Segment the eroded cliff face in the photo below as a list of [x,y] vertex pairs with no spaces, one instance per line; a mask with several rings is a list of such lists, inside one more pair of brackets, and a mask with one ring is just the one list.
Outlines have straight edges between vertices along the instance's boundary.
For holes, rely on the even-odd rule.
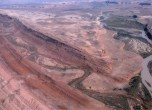
[[147,27],[150,33],[152,33],[152,20],[148,20],[148,22]]
[[152,73],[152,61],[150,61],[148,65],[149,71],[151,75]]
[[[72,45],[67,44],[61,41],[57,40],[50,36],[47,36],[28,27],[27,27],[15,18],[10,17],[6,15],[0,15],[0,84],[1,88],[0,91],[1,109],[14,110],[26,109],[31,110],[35,109],[40,110],[62,110],[66,109],[79,110],[83,109],[84,110],[107,110],[112,109],[108,106],[105,106],[101,100],[97,98],[96,91],[102,93],[109,91],[109,95],[116,88],[123,88],[133,76],[139,72],[141,68],[140,63],[142,62],[142,58],[139,56],[130,52],[123,51],[123,44],[119,42],[112,40],[107,39],[102,36],[98,39],[102,45],[105,45],[105,49],[106,53],[110,56],[109,60],[105,60],[105,58],[101,57],[96,57],[85,51],[78,46]],[[116,46],[112,48],[109,46],[114,46],[116,42],[118,42]],[[97,34],[101,35],[102,32],[98,31]],[[95,92],[90,91],[90,86]],[[120,59],[116,59],[119,55]],[[107,96],[108,94],[104,94],[102,95]],[[111,35],[110,39],[113,39]]]
[[152,40],[152,33],[151,35],[152,31],[152,27],[151,24],[146,24],[146,27],[145,25],[144,30],[148,38],[148,39]]
[[[63,67],[57,67],[52,69],[64,69],[64,65],[70,65],[71,68],[77,68],[82,69],[86,68],[96,70],[96,65],[102,65],[99,71],[108,72],[109,68],[107,64],[102,60],[95,59],[80,50],[77,49],[63,43],[54,39],[48,37],[40,33],[28,28],[16,19],[10,17],[5,15],[0,15],[0,25],[1,25],[0,29],[1,33],[0,38],[1,36],[0,44],[1,66],[1,91],[2,109],[16,110],[19,109],[40,109],[44,110],[51,109],[51,110],[56,109],[98,109],[108,109],[103,104],[96,101],[87,97],[76,90],[69,87],[67,85],[57,81],[48,76],[53,73],[47,72],[45,66],[52,67],[44,64],[42,60],[41,62],[37,60],[42,56],[43,61],[47,56],[48,60],[53,59],[54,65],[59,64]],[[101,70],[104,68],[105,65],[105,70]]]

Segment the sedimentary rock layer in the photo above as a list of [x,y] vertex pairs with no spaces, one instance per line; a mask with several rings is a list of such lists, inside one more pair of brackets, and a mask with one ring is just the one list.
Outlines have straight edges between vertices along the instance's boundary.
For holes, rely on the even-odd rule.
[[[122,42],[118,42],[114,40],[112,34],[105,31],[106,36],[99,36],[104,34],[99,30],[95,31],[96,35],[98,35],[99,46],[106,47],[102,52],[107,54],[101,57],[93,55],[78,46],[69,44],[59,40],[54,39],[57,36],[47,36],[26,26],[21,22],[18,19],[10,17],[6,15],[0,15],[0,67],[1,89],[2,97],[0,97],[2,106],[0,106],[2,109],[15,110],[26,109],[31,110],[35,109],[50,110],[62,110],[66,109],[79,110],[100,110],[98,109],[105,110],[111,109],[109,107],[104,105],[96,96],[96,92],[107,93],[107,90],[111,94],[115,88],[123,88],[127,84],[131,77],[138,73],[140,70],[140,64],[142,61],[141,57],[131,52],[127,52],[123,50],[124,45]],[[92,88],[94,92],[90,92],[89,88]],[[87,92],[82,91],[87,89]],[[75,87],[77,85],[82,87]],[[14,106],[14,108],[10,107]]]
[[[67,85],[57,81],[53,80],[47,73],[45,68],[41,66],[41,63],[37,63],[37,59],[41,56],[46,57],[50,59],[54,59],[57,62],[63,64],[70,65],[74,67],[78,67],[82,69],[87,68],[97,71],[97,70],[104,73],[108,73],[110,67],[103,60],[94,58],[90,56],[86,53],[54,39],[48,37],[40,33],[28,28],[16,19],[5,15],[0,15],[0,59],[1,57],[0,64],[0,75],[1,87],[0,91],[1,97],[0,96],[1,104],[0,109],[9,110],[19,110],[23,109],[34,110],[34,109],[41,110],[59,110],[70,109],[74,110],[83,109],[83,110],[104,109],[108,110],[109,108],[95,100],[88,97],[88,96],[84,95],[77,90],[72,88]],[[100,68],[96,68],[100,65]]]

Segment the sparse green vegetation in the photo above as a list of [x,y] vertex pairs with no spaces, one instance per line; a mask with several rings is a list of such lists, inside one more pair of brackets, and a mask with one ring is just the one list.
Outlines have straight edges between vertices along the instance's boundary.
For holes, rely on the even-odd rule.
[[[133,17],[128,16],[124,16],[112,15],[112,14],[105,20],[101,22],[104,22],[106,24],[105,27],[106,29],[111,30],[117,32],[117,35],[114,36],[115,39],[121,40],[126,44],[124,48],[125,49],[129,51],[131,51],[141,55],[144,58],[152,54],[152,46],[146,39],[142,38],[142,31],[143,31],[145,26],[137,21],[137,19],[133,19],[137,17],[137,15],[133,15]],[[106,13],[105,13],[106,15],[108,14]]]
[[133,107],[134,109],[135,110],[143,110],[141,106],[142,105],[137,105]]
[[137,95],[139,87],[139,83],[141,82],[140,76],[136,76],[132,78],[129,83],[129,88],[124,89],[129,93],[127,94],[129,94],[133,96]]
[[103,21],[105,22],[107,26],[111,27],[122,28],[132,28],[142,30],[143,29],[143,25],[137,21],[133,19],[127,18],[129,17],[117,16],[112,16],[107,19]]

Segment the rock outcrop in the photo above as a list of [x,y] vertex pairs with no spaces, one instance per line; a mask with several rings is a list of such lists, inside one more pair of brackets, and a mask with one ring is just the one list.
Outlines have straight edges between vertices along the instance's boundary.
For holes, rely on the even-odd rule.
[[[78,46],[69,44],[59,40],[56,40],[55,37],[45,35],[28,27],[21,22],[17,19],[6,15],[0,15],[0,74],[1,98],[0,96],[1,104],[1,109],[14,110],[26,109],[31,110],[35,109],[38,110],[62,110],[66,109],[79,110],[108,110],[112,108],[106,105],[97,97],[98,93],[86,90],[90,87],[95,91],[102,93],[106,93],[108,91],[110,95],[115,88],[123,88],[135,74],[137,74],[141,70],[140,63],[142,62],[142,58],[136,54],[128,52],[123,49],[124,43],[117,41],[113,39],[113,33],[111,32],[104,31],[107,36],[98,36],[97,39],[102,47],[104,47],[103,53],[105,53],[105,56],[98,57],[91,54]],[[96,35],[103,35],[103,32],[99,30],[95,31]],[[119,95],[116,95],[118,99],[119,101]]]
[[46,57],[50,59],[54,59],[55,62],[66,65],[71,65],[69,66],[82,69],[85,68],[89,68],[96,71],[96,66],[101,65],[98,71],[108,72],[108,66],[105,61],[94,58],[79,50],[61,42],[54,39],[48,37],[40,33],[28,28],[16,19],[10,17],[6,15],[0,15],[0,59],[1,57],[0,64],[0,84],[1,88],[0,90],[1,98],[0,96],[1,104],[0,109],[9,110],[19,110],[23,109],[34,110],[34,109],[39,110],[56,110],[71,109],[76,110],[80,109],[87,110],[100,109],[104,109],[108,110],[109,108],[104,105],[104,104],[97,101],[88,97],[88,96],[84,95],[77,90],[68,86],[59,81],[56,81],[48,75],[52,73],[47,72],[46,67],[45,69],[42,60],[38,63],[37,61],[40,56]]

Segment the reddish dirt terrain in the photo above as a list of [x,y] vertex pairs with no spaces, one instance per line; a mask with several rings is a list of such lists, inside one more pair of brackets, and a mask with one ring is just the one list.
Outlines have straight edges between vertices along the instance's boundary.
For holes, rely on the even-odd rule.
[[[75,110],[109,110],[118,107],[120,110],[129,109],[128,99],[125,91],[121,90],[127,86],[130,79],[140,72],[142,59],[139,55],[123,50],[124,43],[113,39],[115,33],[105,29],[101,29],[96,25],[89,31],[93,33],[93,41],[99,41],[97,42],[90,43],[87,38],[88,34],[86,30],[80,30],[82,35],[81,40],[78,36],[72,37],[71,33],[78,33],[74,31],[68,31],[69,27],[75,31],[79,24],[82,28],[86,24],[82,20],[81,23],[67,23],[66,20],[61,23],[60,16],[55,26],[55,20],[49,28],[42,27],[36,23],[32,24],[30,20],[27,25],[25,25],[28,20],[20,22],[17,18],[1,14],[0,17],[0,88],[0,109],[5,110]],[[111,104],[107,104],[106,99],[114,101]],[[61,25],[67,25],[65,28],[60,26]],[[86,42],[86,45],[79,42]],[[38,27],[31,29],[30,27]],[[52,29],[51,32],[47,30]],[[38,30],[42,30],[39,33]],[[64,34],[60,34],[64,31]],[[116,100],[111,99],[112,97]]]
[[[76,68],[82,68],[82,69],[86,68],[95,69],[95,65],[99,64],[104,66],[98,71],[106,72],[108,69],[108,65],[103,61],[98,60],[94,58],[87,59],[88,55],[78,50],[56,40],[47,37],[37,32],[27,28],[17,20],[4,15],[0,15],[1,25],[1,39],[0,43],[1,65],[1,74],[3,85],[0,93],[7,97],[1,98],[2,102],[2,106],[3,105],[1,109],[7,109],[13,110],[24,109],[41,109],[45,110],[50,109],[71,109],[69,108],[76,109],[101,109],[106,108],[104,105],[82,94],[76,90],[69,87],[61,82],[53,80],[52,78],[47,75],[48,74],[42,64],[37,64],[34,57],[41,55],[50,59],[54,59],[58,63],[59,61],[62,65],[62,62],[67,65],[70,65]],[[9,108],[11,107],[10,102],[12,102],[11,104],[15,106],[13,109]],[[88,64],[90,62],[95,63],[93,66]],[[18,40],[24,40],[24,42],[18,42]],[[18,105],[18,102],[23,103]],[[32,54],[35,54],[33,58]],[[11,96],[6,95],[11,94]],[[14,97],[12,100],[11,97]],[[24,100],[23,102],[20,100]],[[34,48],[39,47],[41,48]]]

